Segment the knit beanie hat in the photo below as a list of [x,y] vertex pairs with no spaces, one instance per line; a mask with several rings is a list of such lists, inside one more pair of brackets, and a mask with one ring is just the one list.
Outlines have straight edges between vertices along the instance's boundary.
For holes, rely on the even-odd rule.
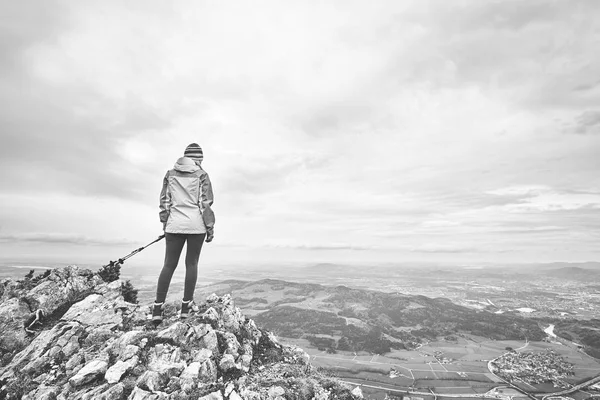
[[187,157],[192,159],[197,162],[202,162],[203,158],[203,152],[200,146],[196,143],[192,143],[186,147],[184,154],[184,157]]

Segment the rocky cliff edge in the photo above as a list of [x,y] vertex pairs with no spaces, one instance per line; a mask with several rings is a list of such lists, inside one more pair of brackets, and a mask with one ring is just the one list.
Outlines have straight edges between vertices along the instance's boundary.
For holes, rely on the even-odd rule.
[[324,375],[310,365],[308,356],[302,349],[281,345],[271,333],[259,328],[234,305],[229,295],[221,297],[212,295],[199,305],[199,311],[183,322],[178,320],[176,306],[167,304],[165,321],[157,327],[147,320],[147,307],[124,301],[120,281],[106,283],[97,273],[70,265],[36,277],[22,280],[7,279],[0,282],[0,399],[29,399],[50,400],[81,399],[179,400],[188,399],[214,400],[263,399],[357,399],[362,397],[358,389],[353,391],[335,379]]

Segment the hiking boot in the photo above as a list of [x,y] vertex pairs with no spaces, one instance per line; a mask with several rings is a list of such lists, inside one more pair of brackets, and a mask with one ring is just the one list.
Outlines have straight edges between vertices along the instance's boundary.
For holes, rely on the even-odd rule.
[[197,311],[197,308],[193,300],[184,301],[182,300],[181,306],[180,319],[187,319],[192,311]]
[[164,306],[164,302],[160,303],[155,303],[153,304],[152,311],[152,321],[156,323],[159,323],[163,321]]

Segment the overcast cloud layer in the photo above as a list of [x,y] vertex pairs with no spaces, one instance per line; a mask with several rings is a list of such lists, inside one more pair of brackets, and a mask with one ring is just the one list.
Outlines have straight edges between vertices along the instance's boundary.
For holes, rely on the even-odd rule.
[[[326,261],[379,261],[518,262],[599,260],[600,249],[600,1],[339,1],[171,2],[145,1],[3,1],[0,7],[0,249],[4,259],[23,259],[31,256],[83,260],[110,259],[159,235],[158,196],[163,176],[190,142],[198,142],[205,151],[205,165],[215,188],[216,238],[202,256],[207,262]],[[162,247],[145,256],[160,265]]]

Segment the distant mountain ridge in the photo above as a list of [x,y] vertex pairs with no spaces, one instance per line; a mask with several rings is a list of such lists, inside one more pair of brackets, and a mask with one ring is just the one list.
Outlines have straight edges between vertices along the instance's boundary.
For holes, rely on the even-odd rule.
[[550,276],[567,280],[577,280],[581,281],[592,280],[596,279],[600,280],[600,269],[596,269],[586,268],[578,266],[564,266],[556,268],[543,271],[543,275]]

